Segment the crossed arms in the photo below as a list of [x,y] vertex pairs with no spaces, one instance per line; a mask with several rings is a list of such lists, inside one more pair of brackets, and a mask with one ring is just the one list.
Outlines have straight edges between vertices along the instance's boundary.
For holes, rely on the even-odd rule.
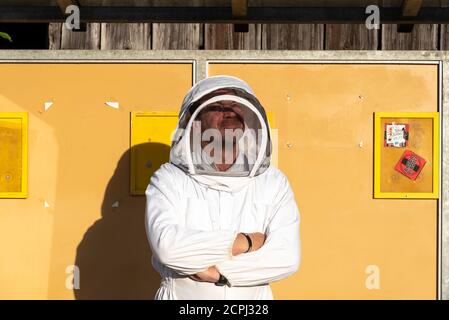
[[231,230],[224,230],[204,231],[185,228],[177,223],[176,204],[179,200],[176,188],[173,183],[173,176],[167,168],[162,167],[153,176],[146,192],[147,201],[146,206],[146,227],[148,239],[153,252],[160,262],[180,274],[190,276],[193,280],[214,282],[218,279],[219,273],[225,276],[231,286],[253,286],[265,284],[285,278],[297,271],[300,261],[299,214],[290,186],[286,178],[282,180],[279,187],[275,189],[277,193],[274,203],[275,209],[268,226],[266,234],[256,233],[250,234],[253,241],[253,250],[247,253],[243,253],[248,249],[247,240],[243,235]]

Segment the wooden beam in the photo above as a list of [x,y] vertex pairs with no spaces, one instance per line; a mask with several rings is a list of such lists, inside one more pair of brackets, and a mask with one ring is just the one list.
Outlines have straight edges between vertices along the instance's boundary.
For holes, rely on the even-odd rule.
[[58,0],[56,1],[58,6],[61,11],[61,13],[65,15],[66,13],[66,8],[71,5],[79,5],[77,0]]
[[[231,7],[133,7],[111,6],[82,6],[81,22],[125,22],[179,23],[277,23],[316,23],[320,24],[327,23],[365,23],[367,16],[363,7],[248,7],[246,18],[233,17]],[[65,16],[58,6],[0,6],[0,22],[65,22]],[[413,17],[401,18],[401,7],[381,7],[380,24],[430,24],[449,23],[449,7],[422,7],[418,15]]]
[[402,2],[402,6],[401,10],[402,14],[400,14],[404,17],[413,17],[417,16],[422,5],[423,0],[405,0]]
[[[401,10],[401,18],[405,18],[405,19],[417,16],[421,8],[423,0],[403,0]],[[414,24],[399,24],[397,28],[398,33],[399,32],[412,32]]]
[[246,0],[232,0],[231,4],[232,10],[232,15],[235,17],[246,17],[248,8],[248,1]]
[[[247,16],[248,6],[248,0],[232,0],[231,4],[232,10],[232,16],[238,18],[244,18]],[[249,32],[249,24],[234,24],[234,32],[245,33]]]

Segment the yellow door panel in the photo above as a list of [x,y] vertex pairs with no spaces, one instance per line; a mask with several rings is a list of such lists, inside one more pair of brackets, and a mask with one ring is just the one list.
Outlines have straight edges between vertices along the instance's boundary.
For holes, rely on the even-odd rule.
[[[27,112],[29,119],[28,163],[30,169],[27,199],[0,199],[0,299],[153,299],[161,278],[151,267],[151,253],[146,236],[144,224],[145,198],[130,196],[130,113],[134,111],[177,112],[186,93],[193,84],[193,62],[152,62],[143,63],[0,63],[0,112]],[[73,287],[75,271],[79,271],[79,288]]]
[[438,105],[438,65],[349,64],[241,63],[218,63],[209,62],[209,75],[227,74],[240,77],[251,85],[266,110],[275,114],[279,138],[279,167],[287,176],[294,190],[301,214],[302,262],[300,269],[294,276],[272,285],[276,298],[289,299],[435,299],[437,292],[437,199],[406,200],[402,199],[373,199],[373,134],[374,112],[436,112]]

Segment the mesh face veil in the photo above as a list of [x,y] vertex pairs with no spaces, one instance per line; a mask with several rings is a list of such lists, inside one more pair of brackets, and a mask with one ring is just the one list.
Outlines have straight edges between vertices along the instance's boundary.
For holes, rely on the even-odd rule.
[[[237,183],[261,174],[269,167],[272,148],[267,118],[264,109],[249,86],[243,81],[237,78],[229,76],[213,76],[198,82],[189,92],[183,102],[177,128],[172,140],[170,156],[170,162],[183,170],[194,178],[205,177],[221,184],[228,182]],[[225,181],[219,177],[228,177]]]

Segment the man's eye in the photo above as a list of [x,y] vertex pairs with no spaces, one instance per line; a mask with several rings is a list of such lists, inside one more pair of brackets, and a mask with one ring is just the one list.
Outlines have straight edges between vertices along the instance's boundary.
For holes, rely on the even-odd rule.
[[212,105],[208,106],[205,110],[205,112],[212,111],[220,111],[222,109],[221,105],[217,104],[216,105]]

